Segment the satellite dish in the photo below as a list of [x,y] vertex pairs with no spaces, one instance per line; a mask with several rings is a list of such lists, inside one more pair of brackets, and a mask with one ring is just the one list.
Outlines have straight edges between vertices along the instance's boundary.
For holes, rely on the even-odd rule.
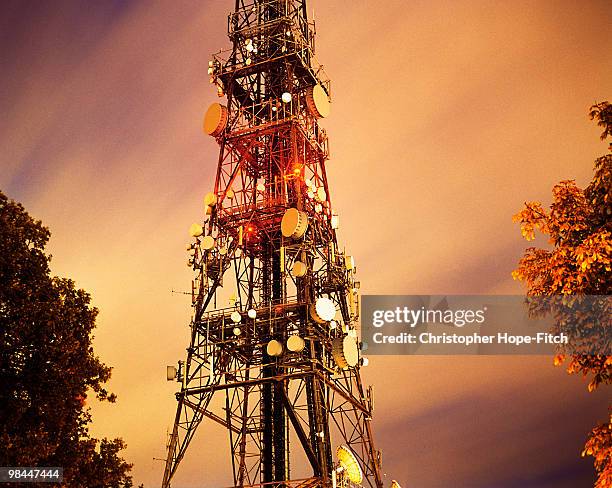
[[278,341],[273,339],[267,344],[266,351],[269,356],[276,357],[282,355],[283,350],[283,346],[281,342]]
[[255,319],[257,315],[257,313],[255,309],[249,309],[247,313],[248,317],[252,319]]
[[332,345],[332,355],[338,367],[342,369],[346,369],[350,367],[355,367],[359,361],[359,354],[357,342],[355,338],[349,335],[348,335],[334,339]]
[[167,381],[171,381],[177,378],[177,368],[174,366],[167,366]]
[[235,193],[232,189],[228,189],[226,193],[226,197],[231,200],[234,198],[235,194]]
[[240,336],[242,332],[241,333],[241,329],[238,327],[234,327],[233,330],[234,335],[236,336]]
[[256,187],[257,191],[262,192],[266,191],[265,190],[265,184],[261,183],[258,183]]
[[295,261],[292,267],[292,273],[294,277],[298,278],[302,277],[306,275],[308,269],[306,264],[300,261]]
[[312,115],[317,118],[323,118],[329,116],[331,107],[331,104],[328,96],[324,89],[321,85],[318,84],[308,88],[306,92],[306,103],[309,110]]
[[328,322],[334,318],[336,314],[336,310],[334,302],[330,299],[325,297],[321,297],[316,300],[316,302],[310,306],[310,315],[315,321],[319,323],[323,323]]
[[193,223],[190,227],[189,230],[189,234],[193,237],[200,237],[203,233],[203,229],[201,225],[197,223]]
[[288,92],[284,92],[281,98],[284,103],[288,103],[291,102],[292,98],[292,95]]
[[212,207],[216,205],[217,201],[217,195],[214,193],[210,192],[205,195],[204,200],[204,206],[207,207]]
[[231,320],[235,323],[239,323],[241,320],[241,314],[237,311],[233,311],[230,316]]
[[219,103],[211,104],[206,113],[204,119],[203,128],[205,133],[215,137],[221,134],[228,124],[229,114],[227,107]]
[[298,335],[290,335],[287,341],[287,349],[292,352],[301,352],[305,347],[305,342],[303,338],[302,338]]
[[295,208],[290,208],[286,210],[281,222],[281,231],[284,237],[301,238],[306,232],[308,225],[308,218],[306,213]]
[[201,246],[204,250],[210,250],[214,248],[215,244],[215,240],[212,236],[208,235],[204,237],[202,241]]
[[344,445],[338,447],[336,452],[339,463],[346,475],[352,483],[359,484],[363,481],[363,472],[355,455],[348,446]]
[[322,202],[326,201],[327,197],[325,189],[323,187],[319,187],[316,194],[317,200],[318,200]]

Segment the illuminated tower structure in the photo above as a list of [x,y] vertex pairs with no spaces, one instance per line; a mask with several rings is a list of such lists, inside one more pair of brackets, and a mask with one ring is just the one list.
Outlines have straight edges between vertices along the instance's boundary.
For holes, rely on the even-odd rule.
[[[217,422],[228,430],[234,486],[302,487],[382,486],[379,452],[375,450],[372,437],[372,389],[364,389],[358,371],[363,362],[356,326],[359,310],[353,258],[342,251],[337,242],[338,217],[333,211],[325,166],[329,156],[327,134],[318,124],[330,111],[330,82],[315,58],[315,24],[308,21],[306,0],[236,0],[234,12],[228,16],[228,33],[233,49],[215,54],[209,65],[210,80],[225,101],[211,105],[204,118],[204,131],[217,139],[220,149],[214,189],[204,197],[205,217],[192,226],[189,264],[197,272],[192,287],[193,316],[186,360],[168,369],[168,378],[181,382],[174,426],[169,438],[163,486],[168,487],[202,420]],[[227,307],[219,307],[222,289],[233,294]]]

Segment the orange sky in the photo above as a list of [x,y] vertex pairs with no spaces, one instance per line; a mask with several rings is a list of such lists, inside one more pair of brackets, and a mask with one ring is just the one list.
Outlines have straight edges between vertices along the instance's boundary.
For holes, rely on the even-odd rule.
[[[526,244],[511,219],[524,200],[549,200],[552,185],[562,179],[575,179],[584,186],[592,173],[592,161],[607,150],[586,114],[591,103],[612,98],[611,13],[608,1],[384,1],[323,2],[312,2],[316,15],[318,57],[333,80],[333,114],[324,124],[330,135],[332,157],[328,165],[332,199],[341,216],[341,238],[357,261],[363,294],[420,294],[521,293],[509,276]],[[201,215],[201,198],[211,188],[218,150],[214,141],[201,133],[201,116],[216,96],[205,74],[210,53],[230,46],[224,33],[231,1],[2,2],[0,14],[0,188],[50,227],[54,273],[72,277],[91,294],[100,311],[95,349],[114,370],[111,388],[120,396],[116,406],[94,406],[93,434],[125,437],[136,481],[152,487],[160,483],[165,437],[175,414],[174,384],[165,382],[164,366],[182,358],[187,341],[190,299],[169,290],[188,290],[191,278],[184,251],[188,226]],[[605,392],[589,395],[580,380],[552,367],[550,358],[498,358],[375,357],[364,374],[376,392],[375,435],[384,455],[384,471],[407,487],[582,487],[591,461],[578,459],[581,442],[592,424],[606,415]],[[224,432],[204,425],[173,484],[174,488],[230,485]]]

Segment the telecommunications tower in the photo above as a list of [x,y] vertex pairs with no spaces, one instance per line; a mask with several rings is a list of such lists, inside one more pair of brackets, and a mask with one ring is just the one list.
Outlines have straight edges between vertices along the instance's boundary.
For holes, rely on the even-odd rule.
[[214,189],[204,197],[205,217],[190,227],[189,263],[196,275],[192,285],[193,316],[186,360],[168,368],[168,380],[177,379],[181,384],[173,429],[170,435],[162,487],[168,487],[201,421],[220,423],[229,433],[233,487],[291,488],[364,486],[382,488],[380,453],[373,447],[371,388],[363,389],[359,369],[363,362],[356,325],[360,311],[354,260],[338,246],[336,235],[339,219],[332,206],[325,166],[329,156],[327,135],[318,122],[330,113],[330,83],[321,66],[315,60],[315,24],[308,21],[306,0],[237,0],[227,23],[232,49],[215,55],[209,65],[210,81],[225,101],[211,104],[204,118],[204,131],[215,138],[220,146]]

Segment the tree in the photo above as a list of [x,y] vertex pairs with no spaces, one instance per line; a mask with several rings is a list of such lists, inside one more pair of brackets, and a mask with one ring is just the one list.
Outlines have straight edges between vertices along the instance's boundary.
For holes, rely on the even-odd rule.
[[95,354],[92,345],[92,335],[98,310],[90,305],[90,294],[76,288],[72,280],[50,276],[49,257],[44,252],[50,236],[49,230],[29,215],[21,204],[11,201],[0,191],[0,466],[55,466],[64,468],[64,487],[131,487],[130,465],[117,455],[125,446],[121,439],[99,441],[89,436],[88,427],[91,417],[85,401],[89,391],[100,400],[114,402],[116,397],[103,387],[111,375],[111,368],[103,364]]
[[[512,278],[526,282],[528,297],[612,295],[612,154],[607,154],[595,160],[594,177],[584,190],[579,188],[573,180],[562,181],[553,188],[553,201],[549,210],[544,209],[540,202],[529,202],[513,219],[521,224],[522,235],[529,241],[534,239],[536,230],[547,236],[553,249],[527,248]],[[572,374],[580,373],[589,380],[587,388],[591,392],[600,386],[612,384],[612,356],[601,354],[581,355],[560,353],[555,356],[554,365],[562,365],[567,358],[567,373]],[[612,414],[609,421],[598,426],[590,433],[582,455],[593,456],[597,475],[596,488],[612,488]],[[604,129],[601,135],[602,141],[612,134],[612,105],[607,101],[591,106],[590,116]]]

